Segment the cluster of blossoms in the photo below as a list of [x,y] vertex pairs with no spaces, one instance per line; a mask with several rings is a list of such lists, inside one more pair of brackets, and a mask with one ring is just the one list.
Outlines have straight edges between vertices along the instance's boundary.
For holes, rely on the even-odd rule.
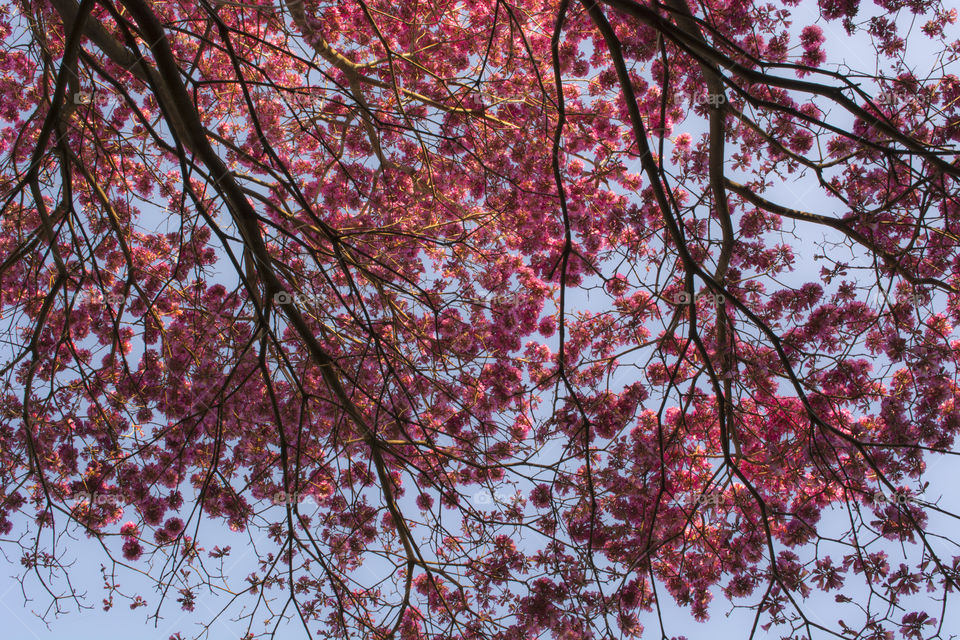
[[[306,626],[325,636],[449,640],[640,636],[665,597],[706,620],[717,598],[748,598],[772,633],[802,627],[810,588],[837,592],[861,578],[891,604],[852,633],[871,638],[918,638],[941,622],[922,610],[891,618],[923,582],[944,597],[955,588],[959,563],[926,534],[928,504],[917,499],[931,453],[950,452],[960,429],[959,342],[952,337],[960,318],[960,168],[945,155],[960,139],[960,79],[944,71],[959,46],[947,38],[957,15],[933,0],[880,0],[872,14],[857,0],[819,0],[817,24],[797,24],[799,1],[514,2],[187,2],[20,0],[0,7],[0,178],[4,191],[0,241],[0,314],[13,349],[0,398],[0,534],[29,517],[37,543],[65,517],[105,541],[119,534],[123,559],[146,568],[153,556],[178,558],[178,603],[193,611],[204,575],[197,518],[212,519],[234,532],[262,530],[272,545],[236,594],[250,594],[256,616],[269,592],[290,596]],[[845,33],[872,43],[892,72],[875,76],[876,96],[828,67]],[[923,16],[921,34],[944,54],[929,77],[907,66],[899,10]],[[820,545],[824,513],[845,505],[854,524],[833,550]],[[822,201],[782,203],[775,185],[808,181],[824,194]],[[883,541],[919,550],[896,568]],[[114,100],[72,100],[110,85]],[[822,247],[790,233],[832,234]],[[57,560],[29,550],[25,568]]]

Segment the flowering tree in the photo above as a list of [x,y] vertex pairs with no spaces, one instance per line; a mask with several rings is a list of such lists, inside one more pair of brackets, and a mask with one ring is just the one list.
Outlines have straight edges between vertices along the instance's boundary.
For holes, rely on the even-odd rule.
[[[2,5],[0,294],[6,335],[0,438],[0,525],[4,546],[59,607],[77,591],[65,575],[63,533],[79,529],[101,548],[107,577],[122,569],[145,572],[160,587],[156,593],[122,594],[108,577],[104,603],[192,608],[225,555],[210,518],[237,532],[268,532],[272,549],[259,549],[258,568],[232,594],[257,638],[292,616],[311,634],[333,638],[608,638],[670,632],[654,612],[670,598],[704,620],[716,595],[756,612],[743,637],[939,637],[960,565],[954,543],[926,527],[935,505],[923,478],[927,460],[952,453],[960,415],[954,323],[960,321],[959,79],[948,72],[960,49],[947,33],[957,16],[934,0],[819,0],[818,7],[725,1],[347,0],[20,0]],[[871,70],[843,67],[829,57],[849,40],[872,45]],[[906,62],[907,41],[934,49],[923,70]],[[809,613],[818,592],[837,600],[829,622]],[[828,534],[822,515],[840,513],[844,525]]]

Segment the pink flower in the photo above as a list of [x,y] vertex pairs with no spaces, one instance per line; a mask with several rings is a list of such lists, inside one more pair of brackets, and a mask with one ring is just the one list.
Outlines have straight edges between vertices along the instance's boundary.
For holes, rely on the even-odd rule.
[[626,277],[619,273],[618,273],[607,281],[605,286],[609,293],[616,296],[620,296],[625,293],[629,285]]
[[551,493],[549,485],[545,484],[539,484],[531,493],[531,501],[534,506],[541,508],[545,508],[550,505]]
[[165,522],[164,528],[171,536],[175,536],[180,533],[183,529],[184,525],[181,519],[177,517],[171,517]]
[[856,15],[858,11],[859,0],[819,0],[819,4],[823,17],[830,20],[842,17],[851,17]]
[[429,511],[433,505],[434,501],[433,497],[425,493],[422,493],[417,497],[416,502],[419,508],[424,511]]
[[814,25],[809,25],[802,30],[800,38],[803,49],[808,50],[818,48],[825,40],[822,29],[818,26]]
[[554,334],[556,330],[556,320],[552,317],[545,317],[540,321],[538,329],[542,336],[548,338]]
[[825,55],[819,46],[825,41],[821,28],[815,25],[811,25],[806,27],[802,30],[800,39],[804,52],[802,59],[803,64],[810,66],[819,66],[825,59]]
[[140,509],[146,523],[153,526],[159,525],[166,510],[165,502],[155,497],[149,497],[140,505]]
[[137,525],[131,521],[127,521],[121,528],[120,532],[123,537],[128,538],[135,538],[139,536],[139,529]]
[[143,550],[141,545],[136,540],[127,540],[123,545],[122,549],[124,557],[128,560],[135,561],[141,557]]

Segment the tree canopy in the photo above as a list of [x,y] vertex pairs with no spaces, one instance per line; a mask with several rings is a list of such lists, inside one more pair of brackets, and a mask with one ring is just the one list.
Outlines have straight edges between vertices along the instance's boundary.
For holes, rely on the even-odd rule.
[[[270,534],[255,571],[228,594],[254,637],[267,637],[291,617],[312,637],[410,640],[669,637],[659,604],[673,599],[700,621],[732,604],[756,612],[743,638],[940,638],[960,573],[958,543],[927,525],[933,515],[957,525],[924,476],[929,461],[957,454],[960,293],[960,119],[956,11],[936,1],[556,0],[18,0],[0,5],[0,307],[5,345],[0,403],[0,546],[57,613],[78,593],[63,535],[82,531],[102,554],[106,572],[142,572],[158,591],[123,595],[107,581],[106,608],[119,598],[153,613],[195,607],[225,556],[216,528]],[[837,611],[811,613],[817,595],[827,594]]]

